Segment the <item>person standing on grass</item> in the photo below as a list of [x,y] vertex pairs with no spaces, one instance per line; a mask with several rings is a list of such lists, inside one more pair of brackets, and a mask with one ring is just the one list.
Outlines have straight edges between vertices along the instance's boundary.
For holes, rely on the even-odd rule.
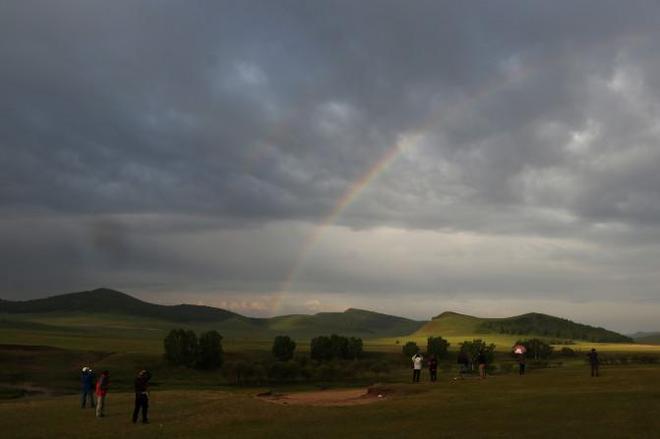
[[592,348],[590,353],[586,355],[588,357],[591,368],[591,377],[599,377],[599,366],[600,362],[595,348]]
[[413,383],[418,383],[420,380],[421,371],[423,362],[423,358],[420,352],[418,352],[412,357],[413,369]]
[[105,417],[105,405],[109,383],[109,372],[105,369],[101,374],[96,384],[96,399],[97,397],[96,416],[98,417]]
[[152,374],[145,370],[141,370],[138,374],[134,382],[135,396],[135,403],[132,418],[132,422],[136,424],[140,410],[142,413],[142,423],[149,423],[148,418],[148,409],[149,403],[148,384]]
[[519,366],[519,375],[521,375],[521,376],[525,374],[526,364],[526,360],[524,352],[519,354],[517,354],[517,359]]
[[94,395],[94,375],[92,369],[86,366],[82,368],[81,377],[81,408],[85,408],[88,397],[89,397],[90,405],[93,409],[95,406]]
[[469,358],[467,354],[464,350],[462,350],[458,352],[457,362],[459,366],[459,375],[460,379],[464,379],[465,378],[465,374],[468,372],[469,364],[470,363]]
[[429,360],[428,364],[431,382],[435,382],[437,379],[437,373],[438,363],[437,356],[435,355]]
[[485,380],[486,376],[486,366],[487,362],[485,353],[481,350],[480,350],[477,356],[477,362],[479,369],[480,378]]

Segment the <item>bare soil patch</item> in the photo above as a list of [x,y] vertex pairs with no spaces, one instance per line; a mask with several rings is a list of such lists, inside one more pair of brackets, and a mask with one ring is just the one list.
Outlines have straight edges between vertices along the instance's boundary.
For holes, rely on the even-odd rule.
[[393,393],[390,389],[378,387],[372,387],[368,388],[332,389],[315,391],[288,393],[290,394],[281,394],[269,392],[262,393],[256,396],[265,401],[286,405],[332,406],[347,406],[367,404],[383,400]]

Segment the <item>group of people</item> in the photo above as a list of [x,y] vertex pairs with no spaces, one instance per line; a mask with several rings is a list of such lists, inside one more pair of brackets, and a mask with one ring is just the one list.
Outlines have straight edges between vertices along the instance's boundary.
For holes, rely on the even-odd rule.
[[[418,351],[412,358],[413,377],[412,380],[414,384],[420,381],[421,372],[423,368],[424,360],[423,355]],[[519,375],[524,375],[526,370],[526,349],[521,345],[515,345],[513,352],[519,367]],[[457,361],[459,368],[459,375],[456,379],[463,379],[465,374],[469,372],[470,359],[467,353],[461,350],[458,354]],[[596,349],[591,349],[587,356],[591,369],[591,377],[599,377],[599,367],[600,363]],[[479,351],[475,359],[478,366],[479,376],[482,380],[486,377],[487,357],[483,351]],[[437,378],[438,361],[437,356],[432,356],[428,361],[428,368],[431,382],[435,382]]]
[[82,368],[81,377],[81,385],[82,389],[81,394],[81,408],[85,408],[89,399],[90,408],[96,408],[96,417],[101,417],[105,416],[105,405],[109,384],[109,371],[104,370],[97,381],[95,374],[91,368],[85,366]]
[[[417,383],[420,381],[421,371],[423,369],[424,359],[422,353],[418,352],[412,356],[413,379],[413,383]],[[463,379],[465,375],[469,370],[470,359],[465,351],[460,351],[458,354],[457,361],[459,368],[459,376],[458,378]],[[476,357],[476,362],[478,365],[479,375],[482,380],[486,377],[487,358],[484,352],[480,351]],[[434,354],[428,361],[429,374],[431,382],[437,381],[438,358]]]
[[[94,372],[90,367],[84,366],[81,372],[81,408],[86,408],[88,400],[91,408],[96,408],[96,416],[100,418],[105,416],[105,412],[106,400],[109,387],[109,371],[104,370],[97,380]],[[151,377],[151,373],[146,370],[141,370],[137,375],[134,381],[135,401],[132,418],[132,422],[136,423],[140,414],[142,423],[149,423],[148,418],[149,398],[148,387]]]

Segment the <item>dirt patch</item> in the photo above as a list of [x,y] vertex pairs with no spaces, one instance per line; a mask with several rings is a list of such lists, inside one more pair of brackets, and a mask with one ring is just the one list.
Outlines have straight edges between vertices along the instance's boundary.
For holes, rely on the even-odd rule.
[[371,388],[331,389],[316,391],[289,393],[291,394],[279,394],[271,392],[260,393],[256,396],[262,400],[274,403],[286,405],[332,406],[347,406],[367,404],[383,400],[394,392],[385,389]]

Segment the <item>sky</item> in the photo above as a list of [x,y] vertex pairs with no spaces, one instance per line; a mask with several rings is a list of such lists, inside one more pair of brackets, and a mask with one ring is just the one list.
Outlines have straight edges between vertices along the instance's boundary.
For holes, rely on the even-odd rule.
[[159,304],[194,303],[221,307],[252,316],[340,311],[353,306],[422,320],[450,310],[491,317],[537,311],[626,332],[660,329],[660,56],[660,3],[647,1],[499,1],[281,0],[193,1],[7,0],[0,7],[0,298],[22,300],[107,286]]

